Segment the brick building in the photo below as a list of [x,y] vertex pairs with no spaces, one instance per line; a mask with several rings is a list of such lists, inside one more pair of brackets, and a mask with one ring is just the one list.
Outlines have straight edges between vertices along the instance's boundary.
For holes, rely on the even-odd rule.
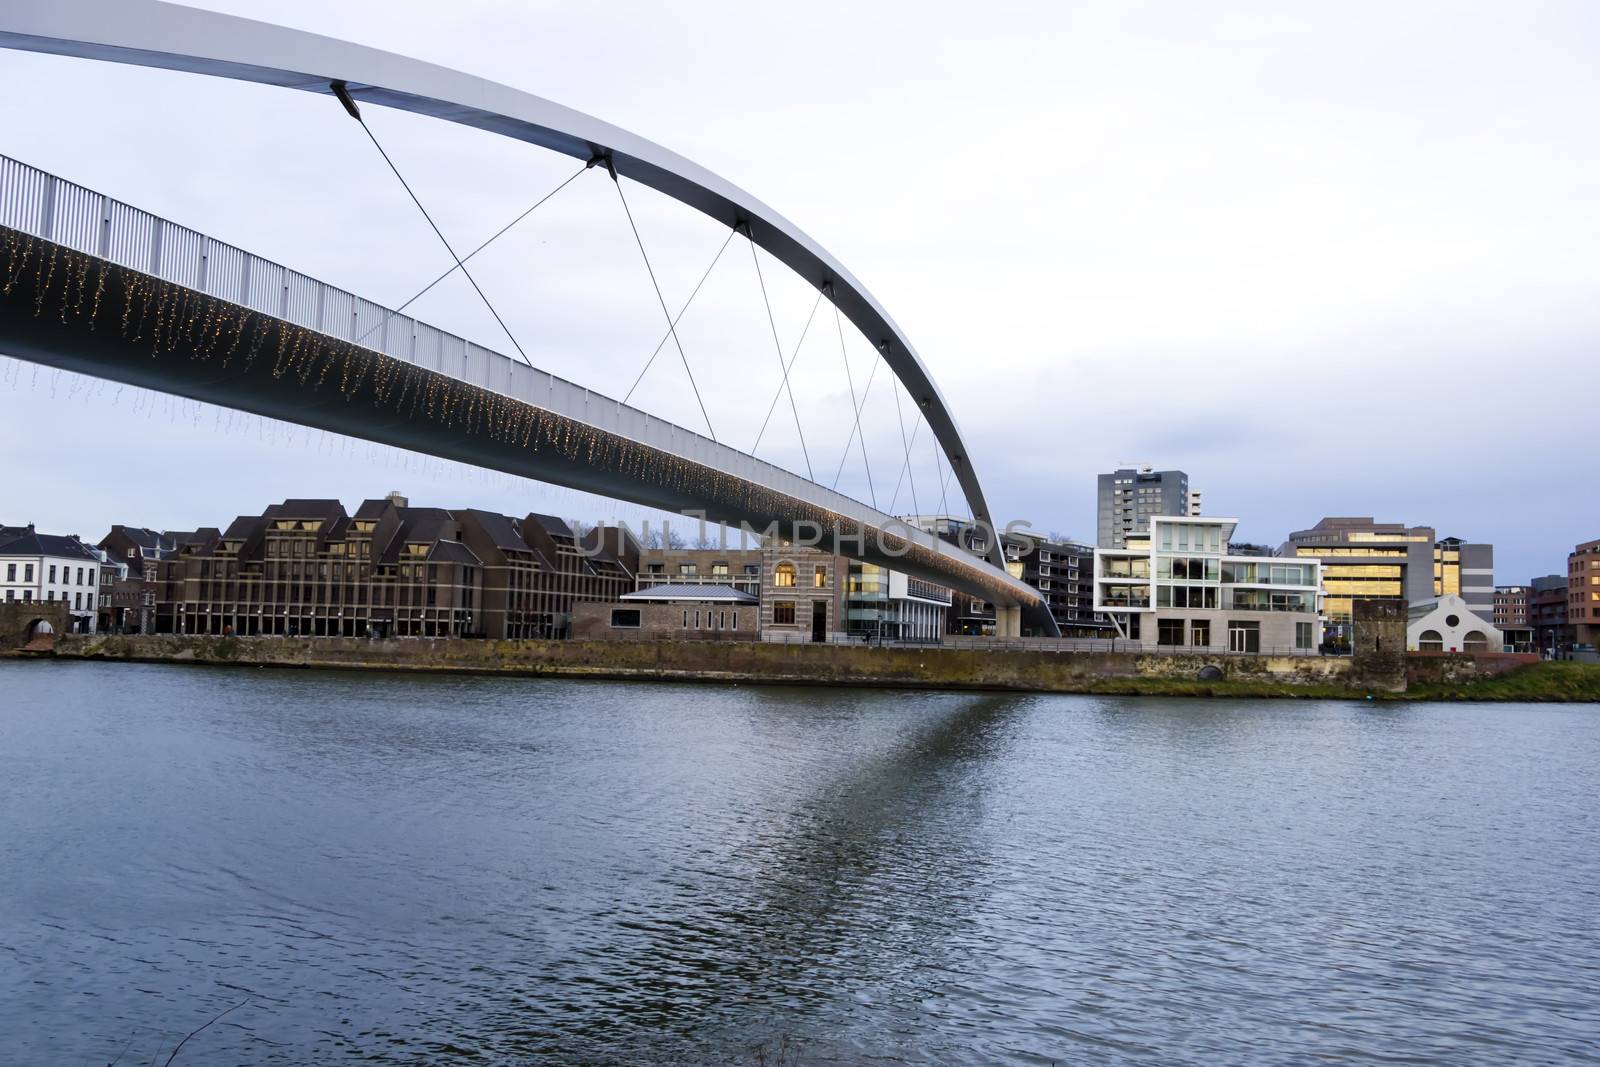
[[[352,516],[337,499],[289,499],[254,516],[239,516],[224,530],[208,528],[184,534],[165,534],[148,584],[155,632],[260,635],[548,638],[566,635],[574,602],[612,599],[633,589],[639,548],[625,532],[599,528],[580,535],[559,518],[534,514],[518,519],[479,510],[411,507],[403,496],[364,501]],[[116,529],[106,540],[120,546]]]
[[1575,643],[1595,647],[1600,646],[1600,539],[1579,544],[1568,557],[1568,621],[1572,631],[1572,638]]

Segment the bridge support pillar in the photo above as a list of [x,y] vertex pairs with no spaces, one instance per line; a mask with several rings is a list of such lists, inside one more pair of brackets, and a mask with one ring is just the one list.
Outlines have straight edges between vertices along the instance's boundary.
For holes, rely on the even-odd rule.
[[1021,608],[996,605],[996,616],[995,633],[997,637],[1021,637]]

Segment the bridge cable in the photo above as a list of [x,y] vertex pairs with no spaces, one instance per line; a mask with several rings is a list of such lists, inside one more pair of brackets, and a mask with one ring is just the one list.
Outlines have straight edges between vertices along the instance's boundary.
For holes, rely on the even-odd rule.
[[668,340],[673,338],[676,325],[688,309],[726,249],[737,231],[730,229],[729,235],[677,314],[671,321],[668,330],[660,340],[621,402],[626,404],[636,390],[651,365]]
[[676,323],[666,303],[638,229],[628,204],[610,154],[606,153],[602,160],[612,179],[645,265],[662,311],[668,322],[669,333],[676,347],[708,429],[708,433],[713,441],[717,441],[711,422],[676,329]]
[[788,392],[790,404],[808,473],[808,479],[815,481],[805,443],[800,419],[789,381],[787,367],[784,360],[774,318],[760,266],[758,253],[750,229],[746,225],[746,233],[764,302],[782,376],[781,389]]
[[[562,190],[589,168],[585,165],[462,258],[461,263],[469,262],[478,254]],[[457,267],[451,267],[397,307],[389,311],[383,320],[371,328],[353,343],[360,344],[373,334],[386,325],[389,319],[401,313],[456,271]]]
[[408,183],[362,117],[344,82],[336,81],[330,86],[347,112],[357,121],[447,250],[493,316],[524,362],[532,369],[533,365],[500,315],[436,224]]
[[[794,364],[820,304],[824,292],[820,288],[818,294],[798,341],[788,363],[788,370],[792,370]],[[783,395],[783,387],[781,384],[776,392],[750,453],[754,455],[762,439],[778,401]]]
[[[870,470],[866,463],[864,435],[860,422],[860,417],[881,360],[874,359],[871,371],[861,394],[859,403],[855,407],[855,424],[848,439],[833,482],[833,488],[837,489],[842,470],[848,457],[850,445],[860,436],[864,464],[867,468],[869,490],[872,494],[874,508],[877,507]],[[842,326],[840,330],[841,350],[843,352]],[[848,369],[848,357],[845,363]]]
[[912,500],[914,513],[920,514],[920,506],[917,501],[914,474],[910,469],[911,465],[910,451],[921,425],[920,421],[914,426],[909,442],[906,436],[902,411],[899,396],[900,389],[892,389],[895,402],[905,456],[905,462],[902,468],[891,505],[891,514],[897,501],[900,484],[909,475]]
[[942,479],[940,483],[941,514],[948,516],[949,512],[946,490],[948,483],[948,478],[944,476],[941,458],[942,449],[935,435],[930,438],[934,454],[936,479]]

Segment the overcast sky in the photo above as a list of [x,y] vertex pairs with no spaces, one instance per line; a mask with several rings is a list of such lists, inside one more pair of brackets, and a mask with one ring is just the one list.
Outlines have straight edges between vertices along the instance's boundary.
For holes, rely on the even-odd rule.
[[[952,405],[997,516],[1093,540],[1095,474],[1126,460],[1186,469],[1212,513],[1241,518],[1240,537],[1275,544],[1324,515],[1372,515],[1496,545],[1498,582],[1560,571],[1573,543],[1600,535],[1595,412],[1600,409],[1600,5],[1585,2],[1069,3],[554,4],[486,1],[213,3],[207,6],[359,41],[499,80],[608,120],[690,157],[780,210],[848,265],[906,330]],[[370,145],[331,98],[171,73],[0,51],[0,151],[392,306],[410,296],[450,262]],[[5,359],[0,371],[0,519],[98,539],[112,521],[177,529],[218,524],[290,495],[359,499],[399,488],[419,503],[637,517],[581,495],[76,379]],[[474,262],[474,272],[537,365],[611,395],[624,394],[662,334],[662,316],[610,181],[587,172]],[[457,247],[477,244],[577,169],[566,156],[371,106],[368,120]],[[750,448],[780,377],[748,244],[735,238],[680,327],[719,439]],[[825,304],[796,358],[795,394],[817,480],[833,482],[851,422],[843,359]],[[670,304],[681,304],[727,236],[716,224],[637,185],[626,190]],[[903,458],[888,378],[879,376],[864,415],[875,490],[886,508]],[[510,345],[458,278],[418,303],[419,317],[505,351]],[[672,349],[652,366],[634,401],[693,429],[704,425]],[[816,293],[763,258],[780,339],[793,352]],[[806,466],[786,400],[773,415],[758,454],[796,470]],[[938,510],[937,462],[924,436],[914,454],[917,501],[903,484],[893,509]],[[859,453],[844,465],[839,488],[869,498]],[[847,349],[859,390],[873,355],[855,335]]]

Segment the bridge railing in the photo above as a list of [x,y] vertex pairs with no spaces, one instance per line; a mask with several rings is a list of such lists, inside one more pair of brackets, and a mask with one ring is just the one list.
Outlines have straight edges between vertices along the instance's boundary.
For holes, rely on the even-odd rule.
[[[289,268],[11,158],[0,155],[0,224],[116,263],[530,403],[810,503],[869,527],[881,529],[894,520],[867,504],[689,430]],[[926,549],[977,564],[977,558],[924,531],[895,525],[893,532]]]

